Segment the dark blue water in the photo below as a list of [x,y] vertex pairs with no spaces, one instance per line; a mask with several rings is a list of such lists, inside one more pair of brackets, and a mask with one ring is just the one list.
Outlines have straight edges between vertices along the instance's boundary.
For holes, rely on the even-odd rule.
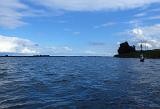
[[144,63],[140,63],[138,59],[122,59],[102,57],[36,57],[21,57],[17,58],[5,57],[0,59],[0,109],[160,109],[160,60],[148,60]]

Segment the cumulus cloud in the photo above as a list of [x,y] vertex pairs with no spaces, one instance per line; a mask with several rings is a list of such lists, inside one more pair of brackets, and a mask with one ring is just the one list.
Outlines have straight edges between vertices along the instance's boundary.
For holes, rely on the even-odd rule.
[[0,36],[0,53],[12,53],[16,55],[17,54],[25,55],[42,54],[42,55],[44,54],[49,55],[47,54],[52,55],[67,55],[73,52],[73,49],[71,47],[65,46],[60,46],[48,47],[42,46],[33,42],[30,40],[17,37],[12,37],[1,35]]
[[16,37],[11,37],[0,35],[0,52],[2,53],[6,53],[4,52],[9,53],[15,53],[30,54],[34,54],[39,52],[36,50],[36,44],[29,40]]
[[143,30],[139,28],[134,28],[132,31],[133,35],[139,39],[145,38],[144,37]]
[[160,1],[158,0],[30,0],[32,1],[48,8],[55,9],[65,10],[70,11],[91,11],[108,10],[117,10],[121,9],[122,10],[127,9],[131,9],[141,7],[147,5],[149,5],[153,3],[159,3]]
[[150,48],[155,49],[160,48],[160,24],[155,24],[157,25],[153,25],[139,28],[134,28],[134,29],[130,31],[130,35],[133,36],[134,36],[133,41],[135,41],[137,44],[138,45],[141,43],[146,46]]

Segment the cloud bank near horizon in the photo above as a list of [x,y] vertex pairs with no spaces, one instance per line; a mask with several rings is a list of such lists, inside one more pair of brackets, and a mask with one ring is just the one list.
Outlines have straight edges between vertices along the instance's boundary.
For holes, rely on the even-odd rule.
[[16,37],[10,37],[2,35],[0,35],[0,52],[3,53],[13,53],[28,54],[35,54],[39,52],[36,50],[36,48],[37,44],[36,44],[29,40]]
[[31,55],[44,54],[49,55],[47,54],[54,55],[59,55],[63,54],[65,55],[70,54],[73,50],[73,49],[67,46],[52,46],[48,47],[42,46],[38,44],[33,42],[33,41],[26,39],[17,37],[13,37],[9,36],[0,35],[0,55],[1,53],[4,54],[12,54],[12,53],[16,55],[16,54],[23,55]]

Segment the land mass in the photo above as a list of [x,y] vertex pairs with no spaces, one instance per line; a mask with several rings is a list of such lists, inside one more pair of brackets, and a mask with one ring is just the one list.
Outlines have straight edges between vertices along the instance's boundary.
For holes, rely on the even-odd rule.
[[[145,58],[159,59],[160,59],[160,49],[154,49],[156,50],[151,50],[143,51],[143,54]],[[113,57],[124,58],[139,58],[141,54],[141,51],[135,51],[137,52],[132,52],[124,54],[118,54]]]
[[135,46],[131,46],[127,43],[129,42],[123,42],[125,43],[121,43],[119,49],[118,50],[118,54],[113,57],[124,58],[140,58],[140,56],[143,52],[144,57],[147,58],[156,59],[160,59],[160,49],[148,50],[137,50],[136,51]]

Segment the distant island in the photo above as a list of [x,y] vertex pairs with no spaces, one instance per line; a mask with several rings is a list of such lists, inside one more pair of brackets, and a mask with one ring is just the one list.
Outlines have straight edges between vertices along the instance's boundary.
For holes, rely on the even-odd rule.
[[1,55],[0,57],[52,57],[49,55],[39,55],[27,56],[23,55],[25,56],[21,55],[16,55],[18,56],[14,55]]
[[130,46],[128,42],[123,42],[125,43],[121,43],[119,49],[117,50],[118,52],[118,54],[113,57],[124,58],[139,58],[141,53],[143,53],[143,54],[145,58],[160,59],[160,49],[146,50],[141,50],[143,51],[139,50],[136,50],[136,48],[133,44],[133,46]]

